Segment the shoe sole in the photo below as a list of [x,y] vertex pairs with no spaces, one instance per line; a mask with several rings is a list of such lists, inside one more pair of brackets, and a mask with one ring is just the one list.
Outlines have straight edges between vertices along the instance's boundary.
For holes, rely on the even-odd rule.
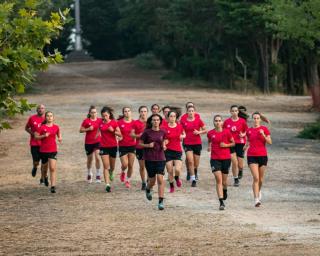
[[261,206],[261,202],[259,202],[255,204],[255,207],[260,207]]

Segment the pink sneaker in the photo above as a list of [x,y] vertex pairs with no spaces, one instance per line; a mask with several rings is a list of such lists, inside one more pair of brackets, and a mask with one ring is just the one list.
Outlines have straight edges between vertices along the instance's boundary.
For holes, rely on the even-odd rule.
[[179,187],[179,189],[182,185],[182,181],[179,179],[177,179],[176,182],[177,187]]
[[121,172],[120,179],[121,182],[124,182],[125,180],[125,172]]
[[126,181],[125,184],[126,188],[130,188],[131,186],[129,181]]
[[170,187],[170,188],[169,192],[172,193],[174,193],[175,189],[174,187]]

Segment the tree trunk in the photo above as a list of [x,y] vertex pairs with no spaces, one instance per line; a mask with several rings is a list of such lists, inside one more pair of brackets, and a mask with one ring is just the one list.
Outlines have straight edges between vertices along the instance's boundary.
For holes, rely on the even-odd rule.
[[308,58],[307,61],[307,67],[308,85],[312,98],[313,106],[316,110],[320,111],[320,86],[319,82],[318,63],[315,54],[316,53],[311,53]]
[[[280,48],[282,44],[282,40],[281,40],[277,38],[273,38],[272,40],[271,38],[271,48],[270,46],[271,53],[271,63],[276,67],[278,64],[278,56]],[[277,72],[274,72],[273,77],[272,75],[272,80],[273,86],[276,91],[280,91],[281,89],[279,85],[278,76]]]
[[260,58],[261,62],[260,62],[262,66],[261,67],[263,82],[263,90],[264,94],[268,94],[270,93],[269,84],[269,60],[268,41],[268,37],[266,37],[261,40],[262,41],[257,41],[258,46],[259,48]]

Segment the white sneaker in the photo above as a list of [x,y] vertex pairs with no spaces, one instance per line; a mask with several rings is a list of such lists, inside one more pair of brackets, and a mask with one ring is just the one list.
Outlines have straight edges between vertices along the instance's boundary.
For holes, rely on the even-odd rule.
[[260,198],[255,198],[254,202],[255,206],[256,207],[260,207],[261,203],[259,199]]
[[101,183],[101,177],[100,176],[96,176],[96,183]]
[[88,173],[87,177],[87,181],[88,183],[92,183],[92,178],[93,174],[92,173]]

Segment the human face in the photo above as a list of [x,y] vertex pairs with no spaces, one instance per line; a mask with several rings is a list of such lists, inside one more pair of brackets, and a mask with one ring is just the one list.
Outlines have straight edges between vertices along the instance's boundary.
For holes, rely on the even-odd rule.
[[141,108],[139,113],[140,117],[141,118],[146,119],[148,112],[147,108]]
[[131,109],[129,108],[124,108],[123,113],[124,117],[129,118],[131,117]]
[[158,114],[160,110],[159,106],[155,105],[154,105],[151,110],[152,112],[152,114]]
[[255,126],[260,126],[261,120],[261,118],[259,114],[254,114],[253,117],[253,121]]
[[168,114],[170,110],[170,108],[167,108],[163,109],[164,118],[165,116],[167,119],[168,115]]
[[38,115],[40,116],[44,115],[45,111],[45,106],[43,105],[38,105],[37,107],[37,111],[36,109]]
[[195,109],[192,107],[188,109],[187,114],[188,112],[188,117],[193,118],[195,114]]
[[223,123],[221,117],[216,117],[214,120],[214,127],[217,128],[221,128]]
[[106,121],[108,121],[110,118],[110,114],[108,112],[104,112],[103,114],[102,112],[102,118]]
[[232,117],[237,118],[239,113],[239,111],[237,107],[233,107],[230,111]]
[[176,121],[176,113],[172,112],[171,112],[168,118],[169,118],[169,122],[171,123],[175,123]]
[[152,125],[154,128],[158,128],[160,125],[160,118],[158,116],[154,116],[153,118],[152,116]]
[[97,111],[94,107],[92,110],[91,108],[89,115],[90,113],[90,118],[92,119],[96,119],[97,117]]
[[48,123],[52,123],[54,120],[54,116],[52,112],[47,112],[46,117],[46,122]]

